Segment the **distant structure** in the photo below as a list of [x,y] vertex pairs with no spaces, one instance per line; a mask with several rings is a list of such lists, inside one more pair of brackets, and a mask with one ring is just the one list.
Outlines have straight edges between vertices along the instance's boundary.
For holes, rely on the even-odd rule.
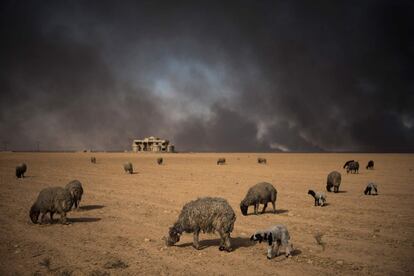
[[132,151],[135,152],[141,152],[145,151],[152,152],[174,152],[176,147],[172,144],[170,144],[169,140],[160,139],[160,138],[152,136],[143,139],[139,139],[133,140],[132,147]]

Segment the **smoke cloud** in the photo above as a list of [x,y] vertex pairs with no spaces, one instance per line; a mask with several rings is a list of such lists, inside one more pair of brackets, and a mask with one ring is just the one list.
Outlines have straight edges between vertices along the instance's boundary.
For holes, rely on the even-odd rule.
[[318,2],[292,1],[238,1],[225,3],[210,1],[142,1],[22,1],[6,1],[0,5],[0,140],[12,150],[36,150],[38,143],[41,150],[128,150],[133,139],[153,135],[171,140],[179,151],[311,151],[414,152],[414,81],[412,77],[414,60],[414,5],[409,1]]

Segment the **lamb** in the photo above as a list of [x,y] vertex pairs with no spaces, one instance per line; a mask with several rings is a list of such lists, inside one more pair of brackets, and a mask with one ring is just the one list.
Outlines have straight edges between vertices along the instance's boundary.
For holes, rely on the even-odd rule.
[[17,166],[16,167],[16,177],[19,178],[24,178],[24,174],[27,170],[27,167],[25,163],[22,163]]
[[359,164],[358,161],[356,161],[349,163],[349,164],[347,168],[347,172],[348,174],[351,170],[351,174],[352,172],[354,173],[358,173],[359,168]]
[[224,158],[219,158],[217,161],[217,165],[224,165],[226,163],[226,159]]
[[167,246],[172,246],[180,240],[180,235],[184,232],[193,233],[193,247],[200,250],[199,239],[199,234],[201,230],[204,233],[212,233],[216,231],[219,233],[221,239],[220,241],[219,250],[221,251],[225,250],[229,252],[231,251],[230,233],[232,232],[236,218],[236,216],[232,208],[226,200],[222,198],[203,197],[185,204],[177,220],[171,228],[170,226],[168,237],[164,237]]
[[365,195],[378,195],[378,192],[377,185],[373,183],[369,183],[366,187],[365,191],[364,192]]
[[354,160],[348,160],[344,165],[343,167],[344,169],[348,167],[351,162],[354,162]]
[[374,169],[374,161],[372,160],[370,160],[367,165],[366,168],[367,169]]
[[69,191],[61,187],[49,187],[40,191],[36,201],[31,207],[29,215],[33,223],[37,223],[40,213],[40,224],[42,224],[46,213],[50,212],[50,219],[53,223],[53,214],[56,212],[60,214],[60,220],[62,224],[67,224],[66,212],[69,212],[73,204],[73,200],[71,195]]
[[157,161],[158,165],[162,165],[163,161],[163,158],[158,158]]
[[258,241],[260,244],[263,240],[268,242],[267,259],[271,259],[279,255],[279,250],[281,245],[285,247],[285,256],[290,257],[293,250],[293,246],[290,242],[290,236],[287,228],[283,225],[278,224],[268,228],[268,229],[256,231],[250,238],[251,241]]
[[260,156],[257,160],[259,164],[267,164],[267,160],[264,158],[260,158]]
[[72,197],[75,208],[78,209],[83,193],[83,188],[81,182],[77,180],[74,180],[70,182],[65,186],[65,189],[69,191]]
[[339,190],[339,189],[341,182],[341,175],[340,173],[336,171],[332,171],[328,176],[327,179],[327,183],[326,188],[328,192],[331,192],[331,188],[334,187],[334,191],[336,194]]
[[124,167],[124,171],[127,173],[133,174],[133,167],[132,163],[128,162],[129,163],[125,163],[123,167]]
[[91,157],[91,163],[96,164],[96,157]]
[[271,202],[273,206],[273,213],[276,213],[275,204],[277,197],[277,191],[272,184],[265,182],[261,182],[251,187],[248,191],[245,197],[240,204],[240,208],[243,215],[246,216],[248,212],[248,207],[252,205],[254,206],[254,214],[257,215],[259,207],[259,204],[265,204],[262,211],[262,215],[264,213],[267,207],[268,202]]
[[326,195],[324,193],[320,192],[314,192],[313,190],[309,190],[308,193],[309,195],[313,196],[313,197],[315,201],[314,206],[324,206],[324,205],[326,201]]

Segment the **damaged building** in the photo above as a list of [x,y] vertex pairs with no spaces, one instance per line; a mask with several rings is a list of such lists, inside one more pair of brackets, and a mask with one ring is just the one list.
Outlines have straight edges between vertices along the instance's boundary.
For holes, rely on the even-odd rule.
[[144,151],[151,152],[174,152],[175,148],[173,144],[170,144],[169,140],[161,139],[157,137],[151,136],[143,139],[139,139],[133,140],[132,147],[132,151],[135,152],[146,152]]

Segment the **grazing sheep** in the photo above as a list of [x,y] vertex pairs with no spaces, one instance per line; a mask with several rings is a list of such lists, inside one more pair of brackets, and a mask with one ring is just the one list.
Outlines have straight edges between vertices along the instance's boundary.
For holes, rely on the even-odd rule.
[[347,168],[347,172],[348,174],[351,170],[351,173],[358,173],[359,169],[359,165],[358,161],[356,161],[349,163],[349,164]]
[[354,160],[348,160],[344,165],[343,167],[344,169],[348,167],[351,162],[354,162]]
[[133,174],[133,167],[132,163],[128,162],[129,163],[125,163],[123,167],[124,167],[124,171],[128,173]]
[[219,249],[221,251],[225,250],[231,252],[230,234],[233,230],[236,216],[232,208],[226,200],[222,198],[203,197],[185,204],[177,220],[171,228],[170,226],[168,237],[164,238],[167,246],[172,246],[180,240],[180,236],[183,232],[194,233],[193,240],[193,247],[199,250],[199,234],[201,230],[204,233],[211,233],[217,231],[219,234],[221,239]]
[[367,169],[374,169],[374,161],[372,160],[370,160],[367,165],[366,168]]
[[219,158],[217,161],[217,165],[224,165],[226,163],[226,159],[224,158]]
[[279,250],[281,245],[285,247],[285,256],[290,257],[293,250],[293,246],[290,242],[290,237],[289,233],[287,229],[284,225],[275,225],[267,229],[256,231],[250,238],[251,241],[258,241],[260,244],[263,240],[268,242],[267,259],[271,259],[279,255]]
[[91,157],[91,163],[96,164],[96,157]]
[[25,163],[23,163],[16,166],[16,177],[19,178],[24,178],[24,173],[26,172],[27,168],[27,167]]
[[336,194],[339,190],[339,187],[341,183],[341,175],[340,173],[336,171],[333,171],[328,175],[327,179],[327,183],[326,188],[328,192],[331,192],[331,188],[334,187],[334,191]]
[[324,206],[324,205],[326,201],[326,195],[324,193],[320,192],[314,192],[313,190],[309,190],[308,193],[310,195],[313,197],[315,201],[314,206]]
[[264,158],[260,158],[260,156],[257,160],[259,164],[267,164],[267,160]]
[[77,180],[74,180],[70,182],[65,186],[65,189],[69,191],[71,195],[76,209],[78,209],[83,193],[83,188],[81,182]]
[[365,195],[378,195],[378,192],[377,185],[373,183],[369,183],[366,187],[365,191],[364,192]]
[[44,215],[49,212],[50,214],[50,219],[53,223],[53,214],[56,212],[60,214],[60,218],[62,225],[67,223],[66,213],[69,212],[73,204],[73,200],[71,195],[69,191],[61,187],[49,187],[40,191],[36,201],[32,206],[30,210],[30,218],[33,223],[37,223],[40,213],[40,224],[42,224],[44,219]]
[[158,158],[157,161],[158,165],[162,165],[163,161],[163,158]]
[[251,187],[248,191],[245,197],[240,204],[240,208],[243,215],[246,216],[248,212],[248,207],[252,205],[254,206],[254,213],[256,216],[259,208],[259,204],[265,204],[262,211],[262,215],[264,213],[267,206],[268,202],[271,202],[273,206],[273,213],[276,213],[275,204],[277,197],[277,191],[272,184],[265,182],[261,182]]

